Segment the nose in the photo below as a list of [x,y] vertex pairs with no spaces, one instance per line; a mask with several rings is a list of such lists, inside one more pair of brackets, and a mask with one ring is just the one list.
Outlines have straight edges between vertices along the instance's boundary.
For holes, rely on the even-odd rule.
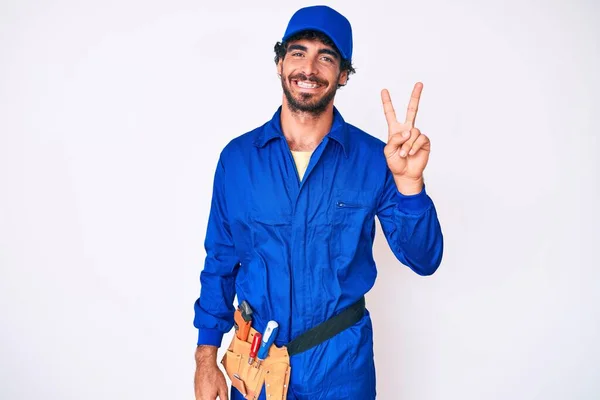
[[304,74],[308,76],[312,75],[316,75],[318,73],[318,69],[316,63],[317,59],[314,57],[306,57],[304,60],[303,64],[301,69]]

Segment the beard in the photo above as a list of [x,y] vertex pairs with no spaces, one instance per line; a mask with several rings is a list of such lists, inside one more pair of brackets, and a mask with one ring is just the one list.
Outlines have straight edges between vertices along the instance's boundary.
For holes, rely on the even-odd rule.
[[323,113],[334,98],[338,87],[334,85],[319,97],[312,93],[298,93],[295,98],[290,89],[291,80],[310,81],[325,86],[329,83],[328,82],[315,77],[307,77],[304,73],[299,73],[289,77],[281,76],[281,80],[282,88],[288,104],[290,111],[297,113],[307,113],[316,117]]

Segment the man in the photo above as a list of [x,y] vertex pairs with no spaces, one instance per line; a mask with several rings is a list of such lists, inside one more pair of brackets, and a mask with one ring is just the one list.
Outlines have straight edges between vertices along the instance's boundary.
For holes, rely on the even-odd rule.
[[[216,172],[205,246],[207,255],[201,278],[201,294],[195,305],[195,326],[199,329],[195,391],[197,399],[228,399],[226,381],[218,366],[216,356],[222,337],[233,325],[233,301],[236,294],[239,302],[247,301],[254,313],[253,328],[262,333],[269,319],[280,324],[274,345],[283,346],[315,330],[351,309],[359,312],[359,318],[338,329],[333,337],[323,337],[290,357],[291,375],[287,399],[374,399],[376,394],[371,319],[361,300],[374,284],[376,273],[372,250],[377,215],[390,246],[399,261],[421,275],[433,274],[440,264],[443,250],[443,238],[433,202],[424,190],[423,171],[429,159],[430,140],[414,126],[422,84],[415,84],[404,123],[398,122],[388,91],[382,90],[383,107],[389,130],[387,144],[346,123],[332,103],[338,87],[345,85],[352,71],[352,31],[347,19],[328,6],[302,8],[293,15],[281,42],[275,46],[275,59],[283,90],[282,105],[268,123],[231,141],[221,153]],[[239,391],[232,388],[231,399],[243,399]]]

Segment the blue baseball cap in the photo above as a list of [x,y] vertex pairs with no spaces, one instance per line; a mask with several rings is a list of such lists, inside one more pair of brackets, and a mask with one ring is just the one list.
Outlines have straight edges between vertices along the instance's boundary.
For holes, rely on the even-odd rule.
[[335,10],[327,6],[320,5],[302,8],[295,12],[288,24],[287,28],[281,42],[286,41],[295,34],[303,31],[312,30],[324,33],[332,40],[340,52],[343,59],[351,60],[353,46],[351,25],[347,18]]

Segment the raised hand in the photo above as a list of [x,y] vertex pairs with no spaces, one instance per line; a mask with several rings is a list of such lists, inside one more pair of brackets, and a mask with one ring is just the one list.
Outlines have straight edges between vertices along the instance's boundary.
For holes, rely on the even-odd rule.
[[430,151],[430,139],[414,126],[423,85],[421,82],[415,84],[408,107],[404,124],[398,122],[388,89],[382,89],[381,96],[385,115],[388,126],[388,142],[384,149],[384,153],[388,164],[400,192],[404,194],[412,194],[417,193],[421,190],[423,183],[423,172],[428,162]]

